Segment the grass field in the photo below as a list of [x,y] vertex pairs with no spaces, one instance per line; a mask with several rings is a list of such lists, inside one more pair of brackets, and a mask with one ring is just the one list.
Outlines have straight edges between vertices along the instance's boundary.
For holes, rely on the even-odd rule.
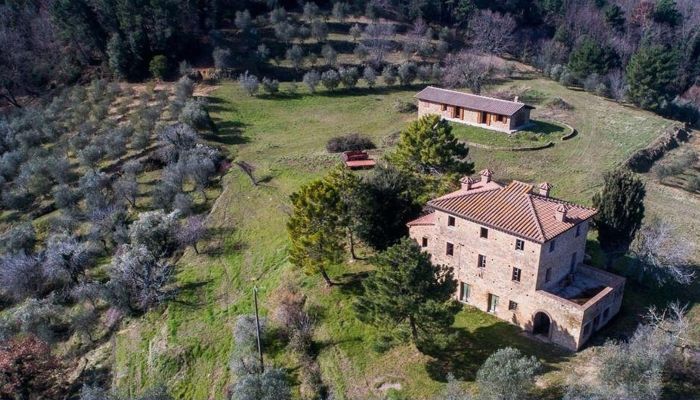
[[[271,98],[246,96],[235,83],[225,83],[210,96],[210,110],[221,129],[216,140],[229,147],[236,160],[252,163],[261,182],[257,187],[235,167],[224,177],[223,190],[208,219],[213,235],[199,256],[188,250],[181,260],[177,279],[183,293],[162,312],[153,312],[125,326],[114,340],[113,376],[116,387],[130,394],[158,382],[165,383],[177,398],[221,399],[229,382],[228,360],[232,344],[231,328],[237,316],[251,311],[253,285],[259,286],[264,314],[269,296],[283,282],[293,281],[299,284],[320,313],[316,341],[323,377],[338,399],[381,398],[390,390],[417,399],[428,399],[442,388],[448,366],[469,386],[479,365],[495,349],[509,345],[538,356],[547,363],[548,371],[541,381],[552,386],[560,382],[560,371],[573,367],[579,358],[523,337],[515,328],[471,308],[460,312],[456,326],[464,338],[464,348],[459,352],[440,359],[429,358],[407,345],[394,347],[383,353],[372,350],[378,332],[358,322],[351,310],[356,283],[333,289],[324,288],[318,277],[307,277],[292,268],[286,258],[287,242],[285,223],[289,207],[288,196],[302,184],[321,175],[338,159],[323,150],[327,138],[352,131],[372,137],[383,152],[383,143],[391,134],[402,129],[414,115],[397,113],[392,106],[396,99],[410,100],[416,90],[382,89],[347,92],[290,95]],[[555,184],[554,195],[588,204],[594,191],[600,186],[602,173],[651,141],[670,122],[649,113],[626,107],[543,80],[525,80],[514,83],[524,87],[534,87],[545,96],[562,97],[576,109],[561,120],[579,129],[579,136],[543,151],[518,153],[470,149],[477,170],[491,167],[497,180],[516,179],[538,182],[546,180]],[[359,262],[337,267],[331,274],[341,280],[351,280],[369,266]],[[299,365],[282,350],[269,353],[270,361],[294,371]],[[541,394],[545,399],[550,392],[544,389]]]
[[498,148],[510,148],[529,147],[541,145],[551,142],[559,141],[565,134],[569,133],[567,128],[560,124],[554,122],[542,120],[533,120],[530,126],[523,130],[510,134],[458,123],[451,123],[453,130],[453,134],[458,138],[470,143],[481,144]]

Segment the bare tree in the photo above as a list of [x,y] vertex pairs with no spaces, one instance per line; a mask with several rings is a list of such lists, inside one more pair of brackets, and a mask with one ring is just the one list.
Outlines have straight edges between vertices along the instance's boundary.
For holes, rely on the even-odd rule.
[[392,40],[395,34],[395,30],[394,25],[387,23],[372,22],[364,29],[364,38],[363,42],[369,51],[370,57],[370,61],[375,67],[381,64],[384,60],[387,53],[393,49],[393,44]]
[[35,295],[41,287],[41,270],[38,259],[32,255],[28,255],[23,252],[7,254],[0,257],[0,291],[17,302],[27,297]]
[[470,31],[469,36],[471,47],[480,52],[501,55],[512,49],[515,42],[513,33],[517,26],[517,24],[513,17],[489,10],[484,10],[475,14],[469,22]]
[[690,284],[695,276],[695,271],[688,265],[693,251],[693,246],[691,242],[679,238],[674,227],[666,221],[655,219],[641,227],[631,247],[631,251],[637,260],[636,266],[639,270],[639,278],[643,279],[644,275],[649,275],[661,285],[670,280],[685,285]]
[[198,216],[192,216],[186,219],[178,228],[176,235],[178,241],[181,245],[188,246],[192,246],[196,254],[199,254],[197,243],[204,238],[207,232],[207,228],[205,224],[205,218],[202,216],[196,215]]
[[480,59],[479,55],[466,51],[462,51],[456,54],[449,54],[445,61],[445,68],[443,72],[442,79],[444,84],[449,87],[466,87],[476,94],[480,93],[483,85],[490,78],[492,69],[490,65]]
[[61,233],[52,235],[48,240],[44,256],[43,269],[45,275],[55,283],[63,285],[74,285],[79,283],[85,272],[93,263],[96,253],[95,249],[87,242],[81,242],[71,235]]

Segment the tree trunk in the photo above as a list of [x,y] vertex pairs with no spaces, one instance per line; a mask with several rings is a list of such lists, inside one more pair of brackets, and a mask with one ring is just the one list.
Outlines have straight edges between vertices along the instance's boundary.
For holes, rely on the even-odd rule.
[[13,94],[8,91],[8,93],[6,94],[2,94],[2,97],[6,99],[10,104],[17,108],[22,108],[22,106],[18,101]]
[[351,256],[353,260],[358,260],[358,258],[355,252],[355,248],[354,237],[353,233],[351,229],[349,229],[348,232],[349,239],[350,249]]
[[321,267],[319,269],[322,276],[327,286],[330,287],[334,286],[336,283],[331,280],[326,271],[325,268]]
[[196,242],[194,243],[193,244],[193,249],[194,249],[196,254],[198,255],[200,254],[197,246],[197,242]]
[[413,316],[409,316],[409,322],[411,330],[412,337],[415,344],[419,343],[418,342],[418,334],[415,320]]

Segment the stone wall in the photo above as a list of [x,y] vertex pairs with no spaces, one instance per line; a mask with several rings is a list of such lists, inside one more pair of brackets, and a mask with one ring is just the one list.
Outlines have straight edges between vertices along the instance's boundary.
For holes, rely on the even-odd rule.
[[[576,265],[582,262],[585,256],[585,251],[588,229],[588,223],[584,221],[580,224],[581,228],[577,237],[575,226],[552,240],[546,242],[541,246],[540,263],[540,270],[536,289],[549,289],[555,285],[573,271],[571,269],[571,260],[573,255],[576,254]],[[551,274],[549,282],[546,282],[546,270],[551,267]],[[555,242],[554,250],[550,252],[551,241]]]

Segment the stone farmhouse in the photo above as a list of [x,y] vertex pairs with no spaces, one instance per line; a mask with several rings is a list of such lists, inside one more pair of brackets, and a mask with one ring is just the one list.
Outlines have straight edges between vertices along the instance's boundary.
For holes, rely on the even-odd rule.
[[435,114],[439,115],[446,120],[503,132],[511,133],[521,129],[528,125],[530,121],[530,110],[535,108],[524,103],[518,102],[517,96],[514,101],[510,101],[428,86],[414,96],[418,99],[418,115]]
[[459,301],[495,315],[499,318],[519,326],[537,337],[575,351],[581,348],[594,332],[601,328],[620,310],[625,282],[623,278],[584,264],[586,240],[590,219],[596,214],[596,210],[553,198],[549,195],[552,185],[543,182],[534,192],[532,185],[516,181],[504,186],[492,180],[492,172],[484,169],[479,180],[469,177],[462,178],[460,190],[432,200],[428,204],[429,213],[408,223],[410,237],[430,254],[434,263],[452,266],[459,284],[455,297]]

